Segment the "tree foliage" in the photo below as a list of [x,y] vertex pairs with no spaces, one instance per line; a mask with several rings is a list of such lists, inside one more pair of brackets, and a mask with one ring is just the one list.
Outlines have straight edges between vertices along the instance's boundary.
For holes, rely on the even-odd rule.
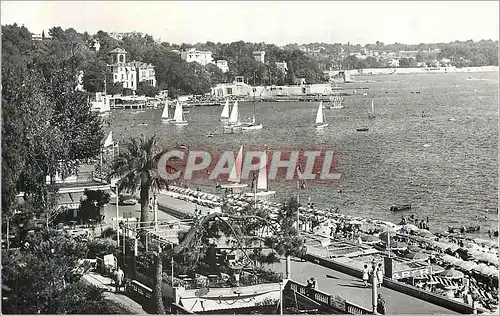
[[9,289],[8,299],[4,300],[2,307],[4,313],[11,313],[20,314],[53,313],[55,308],[53,298],[64,292],[65,284],[73,281],[73,269],[78,265],[78,259],[83,258],[86,252],[86,245],[78,242],[63,233],[52,230],[43,230],[27,236],[23,246],[19,251],[2,253],[2,285]]
[[79,213],[78,211],[79,216],[84,222],[88,222],[91,220],[96,223],[101,222],[101,211],[105,204],[109,203],[110,199],[110,194],[101,190],[91,190],[85,189],[84,194],[85,198],[80,202]]
[[85,48],[81,45],[83,36],[71,29],[63,31],[59,28],[54,28],[49,31],[53,39],[49,41],[32,42],[30,32],[23,27],[13,26],[2,26],[3,57],[2,76],[3,80],[2,99],[3,113],[2,162],[2,209],[6,212],[12,211],[15,200],[15,195],[19,192],[34,196],[34,201],[41,211],[49,211],[51,192],[51,187],[45,183],[46,176],[54,177],[57,173],[63,177],[75,174],[79,160],[93,157],[98,154],[101,140],[103,136],[98,116],[92,113],[85,94],[75,90],[78,72],[81,68],[83,59],[88,55]]
[[157,163],[161,153],[157,146],[157,138],[154,136],[150,138],[131,138],[122,145],[123,150],[120,150],[120,154],[115,159],[112,168],[111,177],[116,176],[120,178],[119,182],[119,190],[127,189],[134,192],[138,189],[140,193],[141,215],[141,221],[143,226],[147,225],[146,223],[149,219],[149,201],[151,189],[158,190],[167,186],[167,181],[159,176],[157,169]]

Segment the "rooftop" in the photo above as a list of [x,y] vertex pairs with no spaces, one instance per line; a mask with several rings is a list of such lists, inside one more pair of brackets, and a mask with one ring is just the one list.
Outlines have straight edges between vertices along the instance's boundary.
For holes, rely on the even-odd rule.
[[109,52],[110,53],[116,53],[127,54],[127,53],[124,49],[120,48],[116,48]]

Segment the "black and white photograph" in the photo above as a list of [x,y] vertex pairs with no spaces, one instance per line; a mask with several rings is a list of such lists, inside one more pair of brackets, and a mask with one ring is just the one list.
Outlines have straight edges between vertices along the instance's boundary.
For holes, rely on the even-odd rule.
[[1,314],[197,314],[204,315],[365,314],[433,315],[460,314],[499,315],[499,176],[499,1],[5,1],[1,0],[1,157]]

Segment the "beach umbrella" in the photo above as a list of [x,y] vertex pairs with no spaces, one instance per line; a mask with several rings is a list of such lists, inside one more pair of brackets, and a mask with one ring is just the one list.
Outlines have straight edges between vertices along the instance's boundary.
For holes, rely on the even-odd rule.
[[361,225],[364,223],[358,220],[352,220],[348,222],[349,224],[354,225]]
[[441,266],[435,264],[431,264],[432,273],[434,274],[438,274],[444,272],[445,270],[446,269]]
[[406,243],[393,241],[390,244],[391,251],[392,250],[403,250],[407,249],[407,245],[408,246]]
[[380,240],[381,239],[375,236],[369,235],[364,235],[360,237],[362,238],[361,239],[364,243],[369,244],[374,244],[379,242]]
[[428,231],[429,230],[421,229],[417,229],[415,232],[416,235],[421,237],[424,238],[435,238],[435,235]]
[[445,254],[440,257],[446,262],[450,264],[454,264],[458,262],[458,261],[462,259],[456,258],[456,257]]
[[412,252],[420,252],[422,251],[422,247],[421,249],[418,245],[408,245],[407,249]]
[[424,261],[428,259],[429,257],[429,255],[425,253],[420,251],[421,252],[411,252],[404,257],[406,258],[414,260]]
[[484,268],[483,268],[481,272],[483,275],[488,276],[496,276],[498,277],[499,270],[496,268],[492,266],[488,266]]
[[457,262],[457,266],[461,268],[466,271],[469,271],[474,269],[477,265],[475,262],[471,261],[465,261],[461,260],[463,261]]
[[440,273],[440,275],[448,279],[460,279],[464,277],[464,273],[463,273],[452,268],[451,268]]
[[472,269],[475,271],[481,273],[483,269],[487,268],[488,267],[485,263],[481,263],[477,265]]

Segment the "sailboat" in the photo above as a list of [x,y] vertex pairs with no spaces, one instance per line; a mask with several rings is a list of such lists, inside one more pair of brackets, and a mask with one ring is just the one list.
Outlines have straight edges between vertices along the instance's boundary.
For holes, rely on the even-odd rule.
[[339,94],[336,94],[333,98],[333,99],[332,105],[330,105],[329,109],[340,109],[345,107],[342,105],[343,99]]
[[184,126],[188,125],[188,122],[184,119],[182,107],[181,103],[177,100],[176,106],[174,114],[174,125],[179,126]]
[[239,113],[238,101],[235,101],[235,102],[231,110],[231,113],[229,119],[224,126],[224,131],[234,132],[235,129],[241,129],[242,124],[240,120]]
[[169,109],[168,101],[166,99],[165,103],[161,118],[162,118],[162,121],[166,122],[170,122],[175,120],[171,117],[170,118]]
[[252,121],[249,123],[245,123],[243,127],[242,128],[243,131],[246,131],[259,130],[263,128],[263,125],[261,124],[256,124],[255,113],[255,103],[254,101],[254,105]]
[[241,174],[242,170],[243,154],[243,146],[240,147],[240,148],[234,164],[231,170],[229,175],[228,180],[231,183],[227,184],[221,185],[221,188],[228,189],[239,189],[249,186],[246,184],[241,184]]
[[246,193],[247,198],[248,197],[254,197],[255,200],[260,199],[268,198],[276,193],[275,191],[269,191],[268,188],[267,167],[267,165],[266,165],[260,169],[258,175],[257,182],[254,186],[254,192],[252,193]]
[[225,122],[228,121],[229,117],[230,104],[229,103],[229,97],[226,101],[221,114],[220,119],[221,122]]
[[372,98],[371,105],[371,112],[369,112],[368,117],[371,118],[375,118],[374,102],[374,101]]
[[323,112],[323,105],[322,101],[321,101],[318,108],[316,118],[315,126],[317,129],[326,127],[329,125],[326,122]]

